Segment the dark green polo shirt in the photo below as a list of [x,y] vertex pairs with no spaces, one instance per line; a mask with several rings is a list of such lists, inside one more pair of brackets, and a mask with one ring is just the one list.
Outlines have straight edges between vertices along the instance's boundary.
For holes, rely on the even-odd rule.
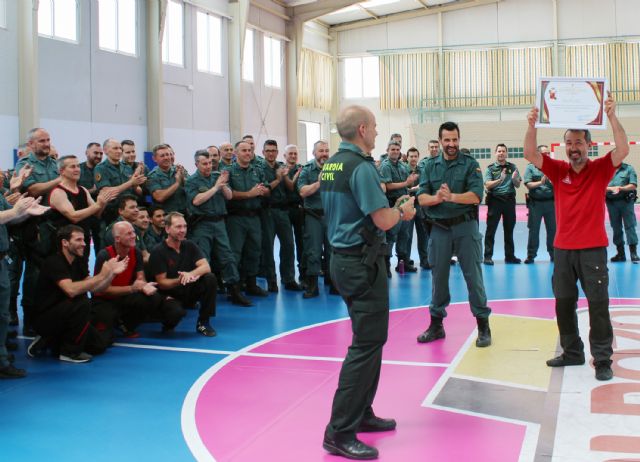
[[[406,181],[406,180],[410,173],[408,165],[399,160],[394,162],[387,158],[381,164],[379,170],[381,179],[383,183],[398,183]],[[404,187],[391,191],[387,191],[386,196],[392,198],[396,198],[408,194],[408,189]]]
[[[545,183],[535,188],[527,191],[529,195],[532,199],[545,200],[552,199],[554,196],[553,186],[548,178]],[[544,173],[532,164],[529,164],[525,170],[523,181],[525,184],[540,181],[544,175]]]
[[79,185],[82,186],[88,190],[90,190],[95,187],[95,176],[94,172],[95,168],[89,168],[86,161],[79,164],[81,172],[80,178],[78,182]]
[[[287,191],[285,182],[283,179],[276,187],[272,189],[268,198],[268,204],[273,205],[282,206],[287,204]],[[263,168],[266,183],[272,183],[277,177],[276,173],[277,169],[284,166],[283,162],[276,161],[274,167],[272,167],[265,161]]]
[[[52,157],[46,157],[43,161],[37,158],[34,153],[29,153],[29,155],[24,157],[17,162],[15,170],[18,174],[22,167],[28,163],[32,165],[32,173],[24,180],[22,188],[24,191],[30,186],[37,183],[46,183],[59,177],[57,166],[57,162]],[[48,205],[48,195],[44,195],[42,201],[43,205]]]
[[[321,169],[314,158],[305,164],[298,179],[297,185],[296,185],[298,193],[303,186],[311,185],[317,181],[321,171]],[[303,203],[305,208],[314,209],[322,209],[322,202],[319,189],[315,194],[303,198]]]
[[198,206],[193,205],[193,199],[199,194],[207,191],[214,186],[221,172],[213,172],[209,177],[205,177],[198,171],[197,171],[187,179],[185,185],[185,190],[188,212],[194,215],[217,216],[226,215],[226,202],[221,190],[219,191],[210,198],[210,199]]
[[[164,171],[157,166],[148,174],[147,188],[151,194],[158,190],[165,190],[175,183],[176,166],[171,166],[168,171]],[[171,196],[162,203],[158,202],[154,199],[152,203],[161,205],[167,213],[174,211],[178,211],[184,213],[186,209],[186,197],[184,188],[181,184]]]
[[[95,184],[99,190],[105,187],[112,187],[119,186],[129,181],[133,174],[133,170],[127,165],[121,162],[114,165],[107,158],[94,168],[94,174]],[[130,188],[124,192],[130,194],[135,194],[133,188]]]
[[[459,153],[456,159],[451,161],[446,161],[441,153],[435,157],[428,159],[421,174],[420,185],[417,195],[424,194],[435,195],[443,183],[447,184],[452,193],[460,194],[471,191],[481,200],[484,188],[481,170],[477,161],[471,156]],[[443,202],[437,205],[424,208],[428,217],[434,219],[443,219],[456,217],[475,210],[475,205],[458,204],[450,202]]]
[[364,227],[377,233],[380,237],[384,239],[384,232],[375,226],[371,217],[371,213],[382,208],[388,208],[388,201],[380,185],[380,176],[376,168],[372,157],[365,154],[356,146],[350,143],[342,142],[337,153],[328,160],[323,167],[320,193],[327,224],[327,233],[330,244],[337,248],[343,248],[352,247],[365,242],[359,231]]
[[[245,192],[251,190],[256,184],[260,183],[265,184],[264,172],[262,168],[251,164],[246,168],[242,168],[236,161],[228,169],[230,173],[229,176],[229,187],[234,191]],[[257,210],[262,207],[262,200],[261,195],[253,198],[242,200],[231,200],[228,204],[228,209],[246,209]]]
[[494,162],[487,167],[484,174],[484,182],[491,181],[499,179],[502,173],[502,170],[506,168],[506,177],[502,182],[490,190],[491,193],[495,195],[515,195],[516,191],[515,185],[513,183],[512,175],[517,169],[514,163],[507,162],[502,166],[498,162]]

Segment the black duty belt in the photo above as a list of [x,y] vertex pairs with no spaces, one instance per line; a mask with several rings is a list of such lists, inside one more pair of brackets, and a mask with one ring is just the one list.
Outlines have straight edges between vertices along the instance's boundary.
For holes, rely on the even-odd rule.
[[270,204],[270,208],[282,210],[288,210],[290,207],[290,205],[285,203],[283,204]]
[[[363,243],[361,244],[344,248],[331,247],[333,253],[344,255],[357,256],[362,256],[364,253],[366,245]],[[379,248],[377,254],[381,256],[387,254],[387,244],[382,244]]]
[[540,202],[553,201],[554,199],[554,197],[546,198],[537,198],[529,196],[530,200],[531,200],[535,202]]
[[9,251],[3,251],[1,252],[0,253],[0,260],[4,259],[7,256],[8,252]]
[[451,227],[465,222],[472,221],[477,219],[477,214],[474,212],[469,212],[462,215],[450,218],[438,219],[431,219],[427,218],[426,221],[431,224],[447,229]]
[[201,220],[205,222],[216,222],[223,221],[226,217],[226,215],[211,216],[205,215],[206,216],[202,216]]
[[228,211],[229,215],[238,216],[254,217],[259,215],[260,209],[233,209]]

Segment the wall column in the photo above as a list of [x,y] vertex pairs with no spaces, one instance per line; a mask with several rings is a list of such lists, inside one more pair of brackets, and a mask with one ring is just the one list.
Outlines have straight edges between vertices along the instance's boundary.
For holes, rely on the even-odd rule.
[[26,137],[29,130],[39,126],[39,119],[38,70],[38,47],[37,18],[38,0],[25,0],[17,2],[17,9],[18,23],[17,27],[18,39],[18,103],[19,125],[19,137],[20,143],[27,141]]
[[162,66],[162,45],[163,27],[166,9],[166,0],[147,0],[146,5],[146,41],[147,105],[147,150],[151,150],[153,146],[164,142],[164,108]]

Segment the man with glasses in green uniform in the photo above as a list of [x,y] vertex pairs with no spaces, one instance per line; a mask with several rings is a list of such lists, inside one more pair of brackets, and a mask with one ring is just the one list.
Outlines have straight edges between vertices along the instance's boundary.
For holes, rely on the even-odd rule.
[[278,292],[278,287],[273,250],[276,235],[280,243],[279,265],[280,277],[285,289],[293,291],[301,291],[302,289],[295,280],[295,256],[293,232],[289,216],[289,208],[286,183],[291,181],[288,176],[289,170],[283,163],[276,160],[278,155],[278,148],[276,140],[268,140],[264,142],[263,151],[265,162],[263,169],[266,181],[269,185],[270,195],[265,198],[265,217],[266,225],[263,230],[263,252],[262,259],[268,282],[268,288],[270,292]]
[[[314,145],[313,152],[314,158],[305,164],[298,179],[297,187],[303,202],[305,215],[304,232],[304,262],[306,266],[306,288],[303,298],[312,298],[319,295],[318,278],[322,271],[322,259],[324,254],[326,272],[330,273],[329,267],[330,259],[329,248],[326,233],[326,224],[323,207],[320,195],[320,174],[324,164],[329,157],[329,147],[326,141],[319,140]],[[330,274],[325,274],[325,284],[331,284]]]
[[235,144],[236,160],[229,169],[229,186],[232,191],[232,199],[227,203],[228,215],[226,224],[231,246],[235,259],[238,264],[241,277],[245,279],[245,292],[250,295],[266,297],[269,293],[257,285],[256,278],[260,266],[262,233],[259,216],[262,205],[262,197],[269,194],[269,189],[265,182],[263,168],[251,164],[252,153],[250,144],[242,140]]
[[386,255],[385,232],[402,221],[409,221],[415,216],[414,199],[403,195],[392,208],[380,186],[380,178],[371,155],[377,135],[375,117],[371,111],[361,106],[349,106],[339,114],[337,128],[342,140],[338,152],[324,163],[321,180],[321,196],[327,219],[327,231],[333,254],[330,265],[336,287],[346,304],[352,324],[353,338],[341,369],[338,386],[334,397],[331,417],[324,434],[323,447],[330,453],[353,459],[376,459],[379,451],[357,439],[356,432],[377,432],[395,430],[396,420],[377,417],[372,408],[380,376],[383,346],[387,340],[389,315],[388,280],[386,276],[384,255]]
[[251,301],[244,297],[241,292],[237,263],[231,249],[224,220],[227,214],[226,203],[232,196],[232,192],[228,185],[229,175],[228,170],[212,172],[212,161],[207,150],[198,150],[194,156],[197,169],[195,173],[188,178],[185,184],[187,207],[191,217],[190,238],[202,251],[208,261],[214,260],[220,268],[224,284],[228,287],[229,300],[234,304],[242,306],[252,306]]
[[488,307],[481,266],[482,252],[482,237],[478,229],[477,208],[483,193],[483,179],[478,162],[469,155],[465,155],[460,152],[460,134],[458,125],[452,122],[446,122],[439,127],[439,139],[442,146],[442,153],[428,160],[422,173],[417,197],[421,206],[426,207],[427,220],[431,227],[429,242],[429,260],[432,270],[432,298],[429,308],[431,319],[429,328],[417,337],[419,343],[428,343],[445,337],[443,322],[451,298],[449,288],[450,263],[453,252],[457,255],[469,293],[469,303],[478,327],[477,347],[488,347],[491,343],[491,333],[489,325],[489,316],[492,310]]
[[609,260],[613,262],[622,262],[626,261],[626,257],[624,247],[623,225],[630,251],[630,258],[633,263],[640,261],[637,251],[638,238],[636,231],[636,218],[634,208],[634,204],[637,197],[637,177],[634,167],[626,163],[621,163],[608,186],[606,194],[606,204],[613,233],[613,242],[616,246],[617,250],[617,254]]

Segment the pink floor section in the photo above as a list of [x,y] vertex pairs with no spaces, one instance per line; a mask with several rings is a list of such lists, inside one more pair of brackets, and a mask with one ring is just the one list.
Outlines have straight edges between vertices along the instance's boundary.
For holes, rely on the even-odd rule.
[[[324,451],[321,446],[323,431],[328,419],[342,359],[351,340],[350,322],[346,320],[314,327],[284,336],[254,349],[252,353],[303,356],[310,358],[238,357],[215,374],[202,389],[196,405],[196,421],[199,434],[205,446],[217,461],[295,461],[338,460]],[[384,351],[384,360],[410,362],[403,364],[384,364],[374,408],[379,415],[395,417],[399,426],[396,432],[360,435],[364,441],[375,445],[381,452],[380,460],[398,461],[438,460],[483,462],[496,460],[496,448],[500,448],[500,461],[517,461],[526,429],[520,425],[422,407],[425,398],[474,331],[475,322],[465,302],[449,307],[446,341],[425,345],[418,344],[415,338],[428,324],[428,310],[424,308],[393,311],[390,317],[389,339]],[[553,300],[491,302],[495,314],[515,314],[549,319],[553,317]]]

